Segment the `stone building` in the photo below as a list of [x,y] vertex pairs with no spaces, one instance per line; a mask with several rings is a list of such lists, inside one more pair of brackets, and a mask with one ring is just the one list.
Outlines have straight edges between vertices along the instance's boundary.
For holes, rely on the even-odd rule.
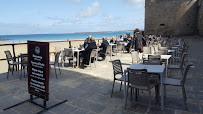
[[199,35],[203,36],[203,0],[200,0],[198,4],[199,9],[198,22],[198,27]]
[[203,12],[202,3],[200,0],[145,0],[145,34],[167,35],[181,36],[188,35],[202,34],[203,30],[202,26],[203,22],[203,18],[202,14]]

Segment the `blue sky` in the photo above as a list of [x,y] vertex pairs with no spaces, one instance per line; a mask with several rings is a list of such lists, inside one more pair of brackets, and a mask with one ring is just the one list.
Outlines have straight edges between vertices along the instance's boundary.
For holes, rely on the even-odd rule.
[[130,30],[137,28],[144,29],[144,17],[145,13],[144,6],[144,0],[0,0],[0,35],[26,34],[37,34],[60,33],[85,32],[107,31]]

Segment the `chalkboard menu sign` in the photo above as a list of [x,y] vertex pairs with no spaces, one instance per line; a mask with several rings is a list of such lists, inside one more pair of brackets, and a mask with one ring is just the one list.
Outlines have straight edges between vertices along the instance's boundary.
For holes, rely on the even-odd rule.
[[48,100],[49,78],[49,43],[45,42],[28,41],[28,61],[28,90],[31,95],[34,95],[40,98]]

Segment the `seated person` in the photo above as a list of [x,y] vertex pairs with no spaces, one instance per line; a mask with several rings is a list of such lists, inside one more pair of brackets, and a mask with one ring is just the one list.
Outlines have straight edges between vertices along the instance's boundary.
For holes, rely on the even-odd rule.
[[[85,65],[83,64],[88,65],[89,65],[90,58],[90,54],[93,49],[97,49],[96,42],[95,43],[95,38],[92,37],[88,39],[87,46],[84,51],[82,51],[80,52],[79,61],[79,65],[80,63],[80,59],[83,58],[81,66],[82,67]],[[76,58],[77,57],[76,54],[78,53],[75,53]]]
[[[116,44],[117,42],[115,39],[114,35],[110,41],[110,44]],[[116,45],[114,45],[113,48],[116,48]]]
[[84,44],[84,48],[86,48],[88,43],[88,41],[91,37],[91,35],[88,35],[88,38],[85,39]]
[[124,42],[127,42],[128,40],[127,35],[125,35],[125,37],[123,39]]
[[132,37],[128,38],[127,39],[127,45],[125,47],[128,53],[132,50],[130,50],[131,42]]
[[104,61],[105,57],[106,49],[109,44],[106,37],[103,37],[102,40],[103,41],[100,47],[98,47],[103,49],[99,51],[99,54],[102,58]]

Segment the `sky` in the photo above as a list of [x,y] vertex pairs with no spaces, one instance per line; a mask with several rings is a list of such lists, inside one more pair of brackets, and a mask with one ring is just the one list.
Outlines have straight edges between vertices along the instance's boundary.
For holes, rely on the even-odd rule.
[[110,31],[131,30],[138,28],[143,30],[144,28],[145,8],[144,10],[145,0],[0,0],[0,35],[38,34],[63,33],[86,32]]

